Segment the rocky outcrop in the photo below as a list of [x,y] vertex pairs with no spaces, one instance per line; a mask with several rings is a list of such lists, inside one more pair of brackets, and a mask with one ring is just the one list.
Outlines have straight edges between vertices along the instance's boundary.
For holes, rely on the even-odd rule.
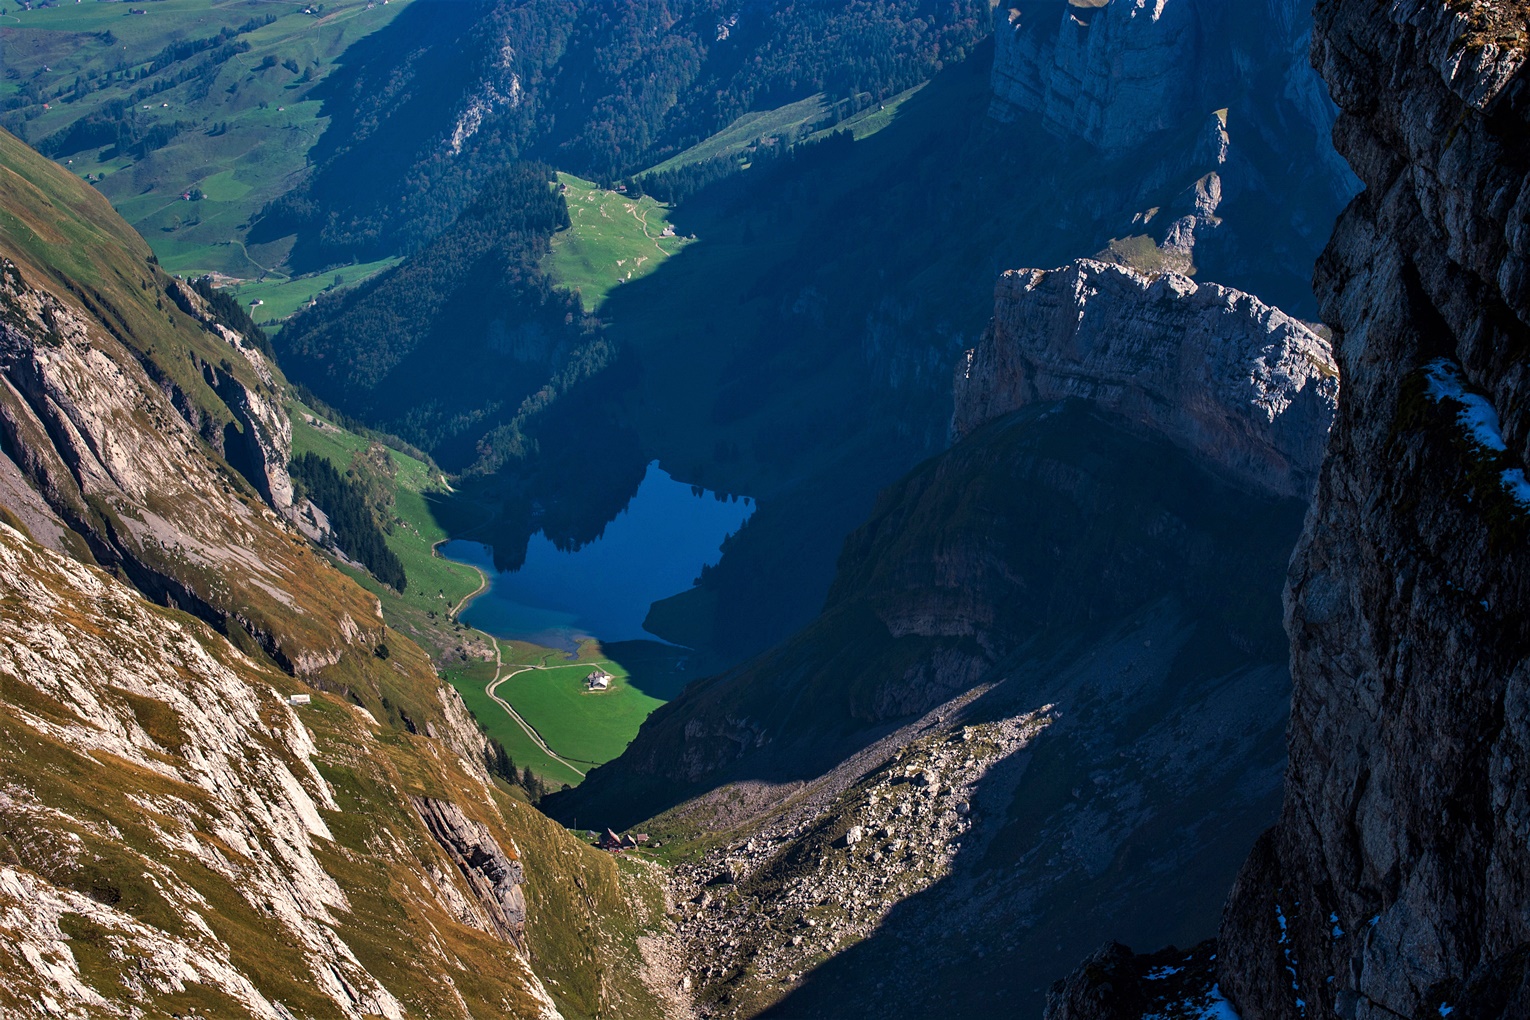
[[[199,366],[205,380],[233,414],[237,427],[225,430],[218,444],[226,458],[245,475],[274,509],[289,516],[293,515],[293,484],[288,471],[292,450],[292,426],[277,396],[280,390],[275,370],[261,350],[244,335],[219,322],[200,295],[178,278],[169,283],[168,291],[176,304],[200,321],[207,330],[222,339],[254,373],[257,385],[246,384],[237,372],[204,362]],[[186,407],[185,401],[176,401],[178,407]]]
[[1333,325],[1345,391],[1310,523],[1292,563],[1287,599],[1295,689],[1285,807],[1280,825],[1250,860],[1228,904],[1222,935],[1222,985],[1247,1020],[1329,1015],[1366,1020],[1447,1014],[1485,981],[1499,986],[1497,1005],[1471,1016],[1524,1016],[1530,997],[1523,960],[1530,938],[1530,807],[1523,780],[1530,761],[1530,501],[1523,482],[1530,446],[1530,96],[1524,71],[1530,5],[1508,0],[1467,5],[1408,0],[1384,6],[1352,0],[1327,0],[1317,6],[1316,60],[1341,109],[1334,139],[1368,188],[1341,218],[1315,279],[1325,319]]
[[457,804],[433,798],[415,797],[412,802],[432,836],[449,857],[475,897],[490,930],[524,948],[526,901],[520,887],[524,881],[521,863],[509,858],[485,825],[466,816]]
[[995,318],[976,349],[969,352],[958,369],[952,432],[959,438],[990,420],[1029,404],[1080,397],[1165,437],[1252,490],[1306,499],[1314,483],[1338,395],[1337,373],[1328,343],[1305,325],[1248,294],[1170,273],[1154,279],[1121,266],[1081,259],[1059,270],[1022,270],[1005,273],[996,287]]
[[[359,637],[369,649],[381,638],[382,624],[369,597],[336,581],[331,601],[308,597],[306,592],[325,577],[310,551],[293,547],[269,508],[241,494],[223,478],[192,428],[128,350],[84,310],[25,279],[15,262],[0,260],[0,445],[54,514],[82,536],[97,561],[119,569],[152,598],[184,608],[224,628],[241,627],[292,668],[309,673],[337,661],[345,646]],[[296,633],[286,607],[306,600],[315,625]]]
[[1305,0],[1261,0],[1234,6],[1215,0],[1028,0],[996,8],[992,115],[1030,134],[1038,127],[1063,139],[1056,158],[1079,166],[1060,201],[1087,193],[1088,182],[1102,163],[1116,187],[1136,186],[1128,222],[1095,214],[1125,261],[1140,268],[1203,273],[1311,317],[1310,266],[1336,215],[1358,185],[1329,140],[1335,110],[1307,57],[1311,20]]
[[[1316,7],[1315,59],[1341,108],[1334,139],[1367,187],[1341,217],[1315,277],[1345,386],[1308,524],[1291,563],[1285,602],[1294,688],[1284,806],[1279,824],[1258,842],[1231,891],[1219,936],[1218,985],[1244,1020],[1379,1020],[1419,1016],[1520,1017],[1530,1012],[1530,803],[1523,784],[1530,753],[1530,497],[1523,479],[1530,452],[1530,92],[1525,70],[1530,4],[1517,0],[1464,4],[1324,0]],[[1123,1001],[1110,1017],[1141,1016]]]
[[[0,473],[0,482],[36,537],[114,571],[152,599],[199,616],[227,634],[242,631],[286,669],[310,676],[334,665],[348,652],[370,658],[384,631],[377,602],[300,541],[275,510],[292,497],[285,467],[291,436],[271,368],[242,338],[185,314],[176,298],[180,284],[161,274],[146,246],[91,188],[1,131],[0,152],[7,172],[27,185],[0,195],[0,454],[12,465]],[[60,224],[86,243],[90,264],[79,263],[80,246],[62,241]]]
[[[0,968],[0,1014],[133,1016],[182,1010],[188,994],[219,1015],[284,1019],[297,1015],[401,1017],[441,1009],[454,1016],[483,1015],[492,1005],[522,1016],[557,1015],[524,956],[508,947],[493,967],[480,966],[483,933],[437,905],[441,899],[469,899],[473,884],[436,865],[439,852],[388,777],[398,765],[459,797],[484,794],[481,779],[422,748],[383,750],[369,717],[324,694],[296,709],[284,696],[301,688],[280,673],[255,663],[199,622],[149,604],[126,585],[0,526],[0,747]],[[376,932],[401,941],[381,967]],[[477,845],[498,846],[482,824],[473,830]],[[443,882],[451,894],[422,895]],[[455,979],[471,965],[472,982]]]

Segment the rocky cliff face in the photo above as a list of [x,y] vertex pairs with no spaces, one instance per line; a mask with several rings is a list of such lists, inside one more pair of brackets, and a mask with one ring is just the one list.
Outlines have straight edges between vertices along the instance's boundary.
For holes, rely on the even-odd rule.
[[[292,427],[285,410],[274,397],[281,389],[275,368],[251,340],[219,322],[198,293],[179,279],[170,281],[167,290],[176,304],[199,321],[207,330],[222,338],[255,375],[255,385],[250,385],[229,367],[223,369],[204,362],[199,367],[205,380],[234,415],[236,428],[226,428],[223,435],[215,438],[215,444],[233,465],[245,475],[274,509],[292,515],[293,485],[287,468],[291,459]],[[172,398],[179,408],[190,406],[184,399],[176,400],[172,389]]]
[[483,736],[417,645],[383,627],[374,598],[313,553],[279,516],[288,435],[278,378],[242,338],[220,330],[154,263],[147,248],[91,189],[0,132],[0,975],[0,1016],[406,1017],[662,1015],[635,941],[652,891],[489,779]]
[[368,656],[384,633],[375,599],[327,566],[285,526],[276,511],[290,507],[290,430],[271,368],[242,338],[181,310],[179,284],[161,274],[145,246],[95,193],[6,134],[0,137],[6,175],[0,199],[12,227],[0,229],[0,441],[15,506],[57,545],[118,572],[150,597],[200,616],[226,632],[242,631],[289,669],[309,675],[336,665],[347,652]]
[[994,116],[1005,121],[1019,109],[1040,113],[1049,128],[1109,150],[1127,149],[1152,134],[1180,124],[1186,107],[1198,102],[1202,82],[1200,64],[1203,31],[1195,5],[1187,0],[1116,0],[1104,4],[1059,0],[1013,7],[1001,3],[995,10]]
[[[466,1000],[514,1000],[520,1016],[557,1014],[523,956],[505,944],[498,966],[477,986],[452,980],[452,971],[485,949],[475,929],[498,934],[496,926],[455,909],[473,895],[417,822],[386,803],[397,792],[375,721],[335,697],[294,708],[283,699],[300,685],[249,660],[196,620],[148,605],[134,592],[100,572],[37,546],[14,529],[0,524],[0,729],[5,733],[0,758],[0,908],[7,920],[0,944],[6,979],[0,990],[0,1010],[11,1015],[125,1016],[197,1005],[217,1015],[281,1018],[299,1015],[399,1016]],[[437,795],[478,805],[504,831],[482,771],[419,746],[394,759],[392,767],[409,764]],[[412,961],[381,967],[378,924],[394,932],[419,926],[438,938]],[[486,825],[464,821],[500,859],[504,856]]]
[[[1112,236],[1136,242],[1137,256],[1117,259],[1148,269],[1201,270],[1204,274],[1310,316],[1310,262],[1328,234],[1334,216],[1357,186],[1328,139],[1335,109],[1308,59],[1311,19],[1303,0],[1266,0],[1234,7],[1210,0],[1049,0],[996,8],[992,117],[1037,126],[1067,141],[1082,143],[1095,159],[1118,160],[1117,180],[1137,183],[1141,194],[1130,223],[1108,223]],[[1142,252],[1145,242],[1158,246],[1158,253]]]
[[1278,595],[1337,392],[1327,344],[1300,324],[1245,294],[1167,274],[1154,280],[1120,267],[1087,261],[1055,272],[1010,274],[1001,284],[993,326],[958,383],[958,442],[885,492],[870,520],[848,540],[822,616],[781,648],[730,673],[700,681],[649,719],[627,753],[554,802],[557,814],[627,824],[668,807],[649,831],[709,834],[710,854],[679,881],[692,989],[710,1016],[746,1016],[768,1003],[783,1018],[911,1015],[1041,1007],[1047,963],[1085,952],[1123,921],[1140,934],[1172,913],[1178,938],[1199,939],[1212,930],[1221,904],[1213,876],[1231,874],[1258,830],[1274,817],[1287,689]]
[[1229,903],[1222,935],[1222,985],[1247,1020],[1329,1014],[1365,1019],[1461,1011],[1470,1016],[1518,1016],[1530,1008],[1525,960],[1530,934],[1523,906],[1530,896],[1530,811],[1522,776],[1530,761],[1530,495],[1523,481],[1530,441],[1530,96],[1523,71],[1530,6],[1506,0],[1469,5],[1410,2],[1387,5],[1331,0],[1318,4],[1315,59],[1342,110],[1334,138],[1368,188],[1340,220],[1315,279],[1325,318],[1332,325],[1346,389],[1312,519],[1293,561],[1287,598],[1295,687],[1286,801],[1281,823],[1251,859]]
[[1235,79],[1256,67],[1275,71],[1282,90],[1276,95],[1319,126],[1330,123],[1333,115],[1319,82],[1304,58],[1311,29],[1307,6],[1299,0],[1265,0],[1240,7],[1235,15],[1222,4],[1203,0],[1030,0],[1022,5],[998,4],[995,10],[995,52],[991,116],[1008,121],[1023,112],[1039,114],[1047,127],[1057,134],[1080,138],[1105,151],[1123,151],[1229,103],[1241,90]]
[[[1530,442],[1530,183],[1530,94],[1524,70],[1530,7],[1520,1],[1462,4],[1325,0],[1317,5],[1314,57],[1341,108],[1334,139],[1367,187],[1340,220],[1315,277],[1325,320],[1332,325],[1345,390],[1307,528],[1292,561],[1286,599],[1294,687],[1282,821],[1255,846],[1226,905],[1214,980],[1245,1020],[1334,1016],[1352,1020],[1423,1016],[1518,1017],[1530,1012],[1530,930],[1523,907],[1530,893],[1530,810],[1522,777],[1530,761],[1530,601],[1530,495],[1523,482]],[[1058,990],[1053,1016],[1121,1017],[1141,1015],[1077,975]]]
[[468,817],[457,804],[433,798],[413,798],[413,803],[437,844],[446,852],[473,893],[494,932],[524,948],[526,902],[521,887],[524,881],[522,865],[507,856],[487,826]]
[[1304,499],[1311,495],[1338,395],[1337,371],[1328,344],[1308,327],[1249,294],[1170,273],[1153,279],[1124,267],[1082,259],[1057,271],[1023,270],[1004,273],[996,288],[994,320],[976,349],[969,352],[958,369],[952,430],[959,438],[985,422],[1032,403],[1081,397],[1179,445],[1242,485],[1255,490]]

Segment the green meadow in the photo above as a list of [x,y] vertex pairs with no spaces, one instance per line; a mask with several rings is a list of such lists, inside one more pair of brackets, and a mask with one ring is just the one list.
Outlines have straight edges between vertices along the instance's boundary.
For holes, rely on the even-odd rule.
[[618,192],[603,190],[593,183],[562,172],[557,177],[564,190],[572,227],[553,237],[552,250],[542,265],[556,284],[579,293],[586,310],[595,310],[616,286],[648,275],[689,243],[685,238],[664,234],[669,225],[669,209],[651,197],[631,198]]
[[[447,617],[460,601],[480,588],[483,578],[475,568],[437,556],[433,547],[450,536],[438,518],[439,508],[451,493],[443,476],[432,466],[397,450],[386,450],[396,472],[394,480],[393,526],[386,542],[403,563],[408,583],[402,595],[379,583],[363,571],[347,570],[383,601],[385,613],[411,612],[446,627],[454,627]],[[314,452],[330,461],[342,474],[369,445],[369,440],[334,424],[296,400],[289,405],[293,426],[293,456]],[[410,631],[403,619],[389,619],[390,624]]]
[[[498,641],[504,665],[499,675],[507,678],[495,689],[542,737],[552,751],[584,771],[617,757],[629,744],[648,715],[679,693],[688,678],[682,666],[687,657],[684,650],[648,642],[627,642],[604,647],[594,641],[584,641],[575,655],[518,641]],[[501,742],[518,767],[529,767],[553,784],[577,785],[582,777],[546,754],[486,692],[495,675],[493,663],[476,663],[442,672],[459,692],[485,730]],[[589,691],[586,677],[597,667],[614,676],[608,690]]]
[[[0,46],[4,46],[7,92],[19,92],[24,84],[35,101],[5,115],[4,124],[35,146],[92,113],[112,118],[113,104],[127,104],[133,116],[171,135],[163,145],[135,157],[108,145],[61,154],[60,161],[98,187],[147,240],[168,271],[187,275],[211,272],[241,280],[260,280],[283,262],[291,239],[256,246],[244,243],[250,222],[265,204],[290,189],[306,170],[307,154],[329,122],[308,93],[331,72],[347,46],[387,25],[411,0],[330,2],[313,6],[240,0],[157,0],[139,7],[90,1],[22,11],[10,3],[0,22]],[[249,49],[228,56],[215,45],[189,52],[194,41],[213,39],[226,29],[236,33],[228,43]],[[364,269],[337,271],[359,279]]]
[[878,104],[836,121],[831,117],[833,106],[820,94],[770,110],[748,112],[714,135],[641,172],[658,173],[717,158],[748,153],[761,143],[778,139],[791,143],[817,140],[832,132],[849,130],[857,140],[870,136],[890,124],[903,103],[921,90],[926,83],[921,83]]
[[[500,685],[496,693],[512,704],[556,753],[586,769],[617,757],[634,737],[643,720],[664,702],[635,689],[624,666],[610,659],[527,669]],[[588,691],[584,680],[597,667],[615,676],[608,691]]]
[[[354,265],[323,273],[291,278],[285,278],[274,275],[264,280],[231,284],[227,289],[245,305],[253,319],[268,330],[279,329],[282,321],[309,304],[320,294],[352,287],[399,263],[399,258],[393,257],[374,262]],[[262,302],[257,307],[251,304],[256,300]]]
[[443,671],[442,676],[459,692],[468,708],[486,734],[500,742],[517,768],[529,768],[555,788],[564,785],[576,785],[584,778],[563,764],[546,755],[508,714],[486,694],[486,688],[494,674],[494,664],[490,662],[451,668]]
[[747,112],[724,129],[683,151],[648,169],[644,173],[661,172],[723,156],[734,155],[749,150],[762,140],[785,136],[789,140],[795,140],[805,126],[822,121],[830,109],[821,93],[772,110]]

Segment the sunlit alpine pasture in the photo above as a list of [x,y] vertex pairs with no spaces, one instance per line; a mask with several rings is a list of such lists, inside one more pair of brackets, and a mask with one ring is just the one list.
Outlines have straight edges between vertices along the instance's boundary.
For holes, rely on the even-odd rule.
[[565,173],[557,174],[568,206],[571,228],[553,237],[551,253],[543,265],[555,283],[579,294],[586,309],[595,310],[616,286],[648,275],[690,242],[674,234],[669,224],[669,209],[651,197],[632,198]]

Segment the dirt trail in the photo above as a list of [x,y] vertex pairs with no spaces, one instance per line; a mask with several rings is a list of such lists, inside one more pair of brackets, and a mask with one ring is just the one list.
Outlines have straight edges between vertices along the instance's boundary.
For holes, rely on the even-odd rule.
[[508,674],[500,676],[504,669],[501,650],[497,641],[495,643],[496,667],[495,677],[486,687],[486,694],[504,709],[534,743],[546,754],[583,778],[587,773],[554,752],[534,727],[522,717],[508,701],[500,697],[496,692],[499,685],[522,673],[539,669],[540,667],[527,665],[521,666]]

